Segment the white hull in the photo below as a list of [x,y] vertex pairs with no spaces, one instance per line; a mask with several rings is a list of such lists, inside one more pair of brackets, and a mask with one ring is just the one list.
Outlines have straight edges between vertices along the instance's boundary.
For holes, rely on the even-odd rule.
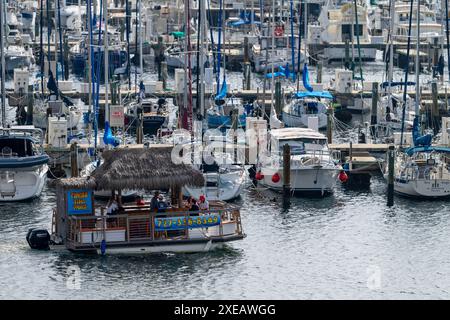
[[[218,249],[223,247],[223,243],[212,243],[211,241],[194,244],[184,244],[166,245],[154,246],[150,245],[146,246],[127,247],[107,248],[104,254],[111,255],[115,254],[130,255],[142,254],[163,253],[189,253],[208,252],[213,250]],[[101,250],[97,248],[97,254],[101,254]]]
[[[291,169],[291,175],[290,179],[291,187],[291,191],[298,192],[318,192],[322,194],[333,192],[337,177],[338,171],[336,168],[326,168],[318,166],[317,168],[312,167],[297,169]],[[261,173],[265,176],[260,182],[260,184],[273,190],[279,191],[283,190],[282,168],[278,169],[269,168],[262,168]],[[272,177],[277,171],[281,178],[277,183],[272,182]]]
[[[47,164],[39,167],[28,168],[8,169],[0,169],[0,202],[21,201],[39,197],[44,187],[46,180],[48,168]],[[6,171],[8,177],[6,180]]]
[[422,198],[429,198],[450,197],[450,180],[441,180],[437,179],[435,180],[415,180],[400,182],[402,181],[396,180],[394,183],[394,191],[399,194],[407,196]]
[[[324,49],[324,56],[329,60],[327,61],[338,60],[344,60],[346,56],[345,53],[345,48],[336,48],[328,47]],[[375,61],[377,49],[375,48],[361,48],[361,59],[365,61]],[[359,49],[355,48],[353,50],[353,56],[355,60],[359,59],[359,55],[358,50]],[[350,49],[349,57],[350,56],[351,58],[352,54],[352,50]]]
[[325,114],[303,114],[299,116],[296,116],[291,114],[284,111],[282,113],[282,119],[286,126],[291,127],[303,127],[307,128],[308,126],[308,118],[313,117],[318,117],[319,122],[318,125],[319,129],[322,129],[327,127],[327,115]]
[[223,201],[228,201],[238,197],[241,193],[244,185],[245,179],[244,171],[236,171],[238,172],[225,173],[219,175],[219,180],[216,179],[217,174],[205,174],[205,180],[208,181],[216,180],[218,185],[212,186],[205,186],[201,188],[195,188],[187,186],[183,187],[183,192],[185,196],[191,196],[196,199],[199,199],[200,195],[205,195],[206,199],[210,201],[214,201],[218,200]]

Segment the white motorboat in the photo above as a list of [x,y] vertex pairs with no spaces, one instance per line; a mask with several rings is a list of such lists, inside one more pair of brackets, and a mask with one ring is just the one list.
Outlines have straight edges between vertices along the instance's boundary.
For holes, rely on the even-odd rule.
[[45,184],[47,175],[49,157],[43,151],[43,135],[42,131],[31,126],[18,126],[9,128],[0,128],[0,202],[9,201],[19,201],[31,199],[40,196]]
[[294,94],[290,102],[282,109],[282,119],[286,126],[291,127],[309,127],[309,122],[311,117],[318,117],[318,129],[326,128],[327,124],[327,111],[329,107],[327,100],[332,100],[333,96],[327,92],[299,92]]
[[[318,24],[311,24],[308,28],[308,44],[320,44],[327,45],[324,49],[323,56],[330,61],[336,60],[341,61],[346,58],[345,48],[341,47],[333,46],[334,43],[341,44],[347,41],[352,44],[349,55],[358,60],[360,51],[362,61],[374,61],[376,58],[376,45],[373,48],[366,46],[376,40],[369,33],[369,21],[366,4],[362,1],[358,1],[357,6],[358,25],[356,24],[355,13],[355,5],[351,2],[340,0],[329,0],[322,9],[318,19]],[[356,45],[357,40],[356,37],[359,33],[359,40],[360,44],[366,44],[358,49]]]
[[273,190],[280,191],[283,189],[283,158],[282,153],[284,144],[288,144],[291,149],[290,186],[292,192],[309,192],[324,195],[333,192],[338,173],[341,169],[337,164],[329,150],[327,144],[327,138],[323,135],[311,129],[303,128],[282,128],[270,130],[270,145],[268,153],[264,159],[260,159],[260,163],[257,167],[257,179],[259,184]]
[[49,116],[58,117],[63,117],[67,119],[67,125],[68,129],[77,128],[82,118],[82,112],[79,107],[75,105],[71,106],[67,106],[63,101],[59,100],[50,100],[40,104],[36,103],[33,109],[33,125],[39,128],[43,129],[47,129],[48,124],[47,122]]

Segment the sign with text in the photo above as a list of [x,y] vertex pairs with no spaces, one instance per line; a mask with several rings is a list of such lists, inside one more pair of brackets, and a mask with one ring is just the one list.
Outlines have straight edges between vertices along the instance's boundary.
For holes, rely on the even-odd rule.
[[155,218],[155,230],[157,231],[178,230],[200,228],[205,228],[215,226],[220,224],[220,215],[200,215],[202,216],[182,217]]
[[67,212],[69,215],[88,214],[93,214],[93,205],[92,190],[71,190],[67,192],[67,202],[68,208]]
[[117,105],[111,105],[110,108],[110,126],[113,127],[123,127],[124,125],[124,110],[123,106]]

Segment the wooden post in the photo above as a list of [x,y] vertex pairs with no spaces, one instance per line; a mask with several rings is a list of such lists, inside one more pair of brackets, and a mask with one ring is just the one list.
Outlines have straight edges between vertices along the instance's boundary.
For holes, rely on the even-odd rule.
[[33,112],[34,100],[33,85],[29,85],[28,90],[28,96],[27,115],[26,124],[28,125],[32,125],[33,123]]
[[71,171],[71,176],[74,177],[78,177],[79,172],[78,169],[78,147],[77,142],[75,142],[71,144],[70,149],[70,153]]
[[291,152],[290,147],[288,144],[284,144],[283,147],[283,194],[286,198],[290,196],[291,187],[290,180],[290,175],[291,169],[290,171]]
[[138,122],[136,128],[136,139],[137,139],[136,143],[138,144],[142,144],[143,142],[143,134],[144,136],[143,129],[143,115],[141,112],[138,116],[138,118],[136,121]]
[[278,116],[279,115],[281,114],[281,101],[282,97],[281,88],[281,82],[279,81],[278,80],[275,84],[275,110]]
[[372,97],[371,116],[371,125],[376,125],[377,123],[377,116],[378,98],[378,83],[376,82],[375,81],[372,85]]
[[388,195],[387,204],[389,207],[393,206],[394,202],[394,171],[395,153],[394,146],[390,144],[388,152]]
[[249,52],[248,37],[246,37],[248,36],[244,37],[244,64],[248,63],[249,61]]
[[323,63],[322,61],[318,61],[317,66],[317,84],[322,83],[322,75],[323,67]]
[[346,69],[350,69],[350,56],[349,49],[350,51],[349,44],[349,40],[348,37],[345,41],[345,58],[344,65]]
[[438,93],[437,82],[433,81],[431,85],[432,89],[432,118],[433,130],[435,135],[439,132],[440,122],[440,118],[438,100]]
[[167,82],[168,76],[167,67],[167,63],[166,61],[162,61],[161,64],[161,76],[163,84],[163,90],[167,90]]
[[327,110],[327,136],[328,144],[331,144],[332,142],[332,121],[333,109],[331,105],[330,105]]
[[351,141],[350,140],[349,147],[349,170],[350,172],[352,168],[352,164],[353,150],[353,146]]
[[251,90],[251,67],[250,62],[245,62],[244,65],[244,90]]
[[233,140],[233,151],[234,149],[233,162],[236,163],[237,163],[238,158],[237,155],[237,132],[239,121],[239,110],[238,108],[234,108],[232,111],[232,120]]

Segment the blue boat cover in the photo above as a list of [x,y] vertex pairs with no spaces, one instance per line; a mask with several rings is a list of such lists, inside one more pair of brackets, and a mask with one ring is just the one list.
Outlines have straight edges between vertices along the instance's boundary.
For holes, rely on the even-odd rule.
[[420,128],[419,119],[417,115],[414,119],[413,124],[412,135],[415,148],[421,146],[426,147],[431,146],[432,139],[432,135],[428,134],[421,136],[420,135],[419,130],[420,132]]
[[309,91],[307,92],[298,92],[294,94],[294,97],[298,99],[302,98],[311,97],[321,98],[328,99],[333,99],[333,97],[331,93],[327,91],[313,91],[309,92]]
[[410,156],[411,156],[415,153],[422,152],[430,152],[434,151],[444,153],[450,153],[450,148],[448,147],[428,146],[422,146],[420,147],[411,147],[405,150],[406,153]]
[[304,87],[310,92],[313,92],[313,89],[309,82],[309,74],[306,62],[304,65],[302,77]]
[[226,81],[225,79],[222,85],[222,87],[220,91],[216,96],[215,98],[216,100],[220,100],[225,98],[227,94],[227,86]]
[[111,145],[115,147],[117,147],[120,143],[119,139],[115,138],[112,134],[112,132],[108,121],[106,121],[105,124],[105,131],[104,135],[103,140],[106,145]]
[[253,23],[251,17],[251,12],[249,12],[241,11],[240,15],[240,19],[237,21],[229,23],[229,25],[234,26],[238,26],[252,24],[259,25],[260,23],[261,22],[256,20],[257,18],[255,14],[253,14]]

